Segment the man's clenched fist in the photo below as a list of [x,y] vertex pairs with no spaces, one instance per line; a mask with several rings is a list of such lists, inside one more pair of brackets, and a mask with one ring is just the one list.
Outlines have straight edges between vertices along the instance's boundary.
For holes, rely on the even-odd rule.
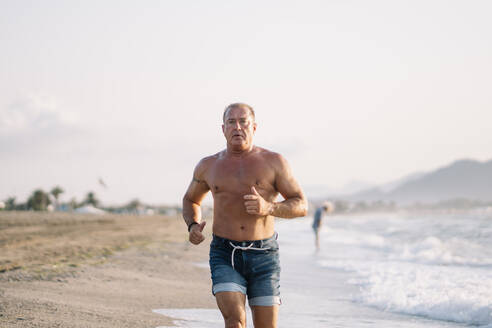
[[197,245],[201,243],[201,242],[205,240],[205,237],[202,232],[206,224],[206,221],[204,221],[198,224],[193,224],[191,228],[190,227],[189,237],[189,241],[194,244]]
[[247,213],[254,215],[266,216],[272,214],[273,206],[270,202],[266,201],[257,191],[253,185],[251,188],[251,194],[248,194],[243,197],[245,201],[244,204],[246,208]]

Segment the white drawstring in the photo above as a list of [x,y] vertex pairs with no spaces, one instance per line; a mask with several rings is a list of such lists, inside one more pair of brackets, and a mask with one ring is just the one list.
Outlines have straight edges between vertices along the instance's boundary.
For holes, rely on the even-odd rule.
[[237,248],[238,249],[245,251],[246,250],[266,250],[270,249],[270,247],[264,248],[259,248],[251,247],[255,244],[254,243],[253,241],[249,246],[239,246],[235,245],[231,242],[229,242],[233,249],[231,257],[231,261],[233,269],[234,269],[234,254]]

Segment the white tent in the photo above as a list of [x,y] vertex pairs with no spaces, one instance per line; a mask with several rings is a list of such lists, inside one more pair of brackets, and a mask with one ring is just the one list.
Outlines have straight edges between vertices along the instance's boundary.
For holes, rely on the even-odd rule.
[[108,213],[106,211],[96,208],[91,205],[87,205],[76,209],[75,211],[76,213],[91,214],[97,214],[99,215]]

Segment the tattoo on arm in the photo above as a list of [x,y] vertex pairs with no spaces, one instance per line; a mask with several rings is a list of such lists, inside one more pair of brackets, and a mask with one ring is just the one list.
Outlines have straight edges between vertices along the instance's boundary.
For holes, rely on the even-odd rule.
[[197,183],[198,184],[206,185],[206,184],[205,180],[201,180],[197,179],[194,175],[192,181]]

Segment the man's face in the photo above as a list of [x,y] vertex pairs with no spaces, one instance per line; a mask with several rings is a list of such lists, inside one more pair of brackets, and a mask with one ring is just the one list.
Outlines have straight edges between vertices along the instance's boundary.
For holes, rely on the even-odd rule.
[[253,136],[256,130],[256,125],[249,109],[242,107],[233,107],[228,110],[226,114],[224,123],[222,126],[223,132],[228,144],[234,148],[239,149],[246,149],[252,145]]

